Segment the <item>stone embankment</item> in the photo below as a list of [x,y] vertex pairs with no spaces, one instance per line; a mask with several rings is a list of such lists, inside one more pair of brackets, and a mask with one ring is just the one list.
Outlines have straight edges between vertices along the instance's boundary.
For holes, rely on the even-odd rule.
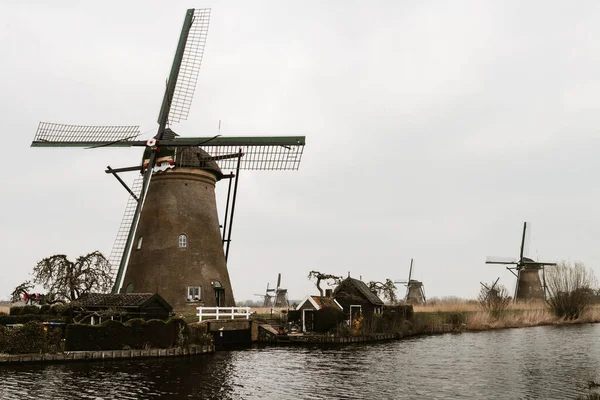
[[60,362],[83,361],[89,361],[93,360],[98,361],[128,359],[151,358],[178,357],[199,355],[203,354],[214,353],[215,349],[213,344],[198,346],[192,346],[188,348],[155,349],[141,350],[115,350],[93,351],[78,351],[50,354],[30,354],[0,355],[0,364],[28,363],[35,362]]

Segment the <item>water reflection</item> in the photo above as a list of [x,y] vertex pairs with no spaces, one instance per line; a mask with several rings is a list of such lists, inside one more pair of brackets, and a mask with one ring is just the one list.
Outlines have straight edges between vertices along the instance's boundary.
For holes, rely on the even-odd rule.
[[0,367],[0,399],[40,398],[89,399],[189,398],[196,399],[265,399],[288,398],[311,399],[339,398],[356,399],[388,398],[397,399],[568,399],[587,392],[587,381],[600,379],[600,349],[595,345],[600,335],[600,325],[560,326],[414,338],[410,340],[330,348],[259,347],[238,351],[226,351],[207,356],[185,359],[168,359],[154,360]]

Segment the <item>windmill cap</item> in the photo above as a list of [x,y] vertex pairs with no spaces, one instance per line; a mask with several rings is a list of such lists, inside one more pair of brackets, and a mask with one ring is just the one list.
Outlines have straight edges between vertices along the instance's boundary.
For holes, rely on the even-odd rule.
[[175,166],[179,168],[195,168],[209,171],[214,174],[217,180],[222,180],[223,174],[216,161],[211,159],[211,155],[199,147],[177,147],[177,156],[175,162]]
[[[166,159],[174,160],[174,164],[176,168],[188,168],[205,170],[215,175],[217,182],[223,178],[223,173],[215,160],[211,159],[211,155],[199,147],[194,147],[186,146],[184,147],[159,147],[157,154],[157,160]],[[143,157],[145,163],[150,157],[150,149],[146,148]]]

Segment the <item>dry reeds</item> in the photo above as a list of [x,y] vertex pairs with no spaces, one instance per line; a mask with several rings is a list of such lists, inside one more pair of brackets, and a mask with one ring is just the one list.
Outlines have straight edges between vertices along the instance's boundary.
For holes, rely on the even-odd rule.
[[[511,302],[505,311],[498,313],[492,313],[482,310],[477,301],[453,300],[447,301],[437,301],[432,304],[414,306],[416,316],[427,333],[448,331],[449,316],[464,315],[464,330],[472,331],[549,325],[587,323],[595,323],[600,322],[600,304],[588,307],[577,319],[568,319],[557,316],[546,302],[541,300],[522,302]],[[458,326],[454,324],[454,331]]]
[[[438,300],[422,305],[414,305],[414,312],[474,312],[481,311],[481,307],[478,301],[474,300],[454,299],[448,300]],[[505,310],[538,310],[547,309],[548,307],[547,303],[542,300],[533,300],[529,301],[511,302]]]

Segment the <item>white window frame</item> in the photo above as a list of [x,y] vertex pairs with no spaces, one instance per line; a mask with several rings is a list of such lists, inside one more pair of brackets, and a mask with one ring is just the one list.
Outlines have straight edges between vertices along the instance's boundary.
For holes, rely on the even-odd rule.
[[181,248],[187,248],[187,235],[185,234],[180,234],[178,238],[178,247]]
[[[201,301],[202,297],[201,296],[201,287],[199,286],[188,286],[187,289],[187,301],[190,302],[194,302]],[[193,298],[195,297],[193,293],[191,295],[190,293],[190,289],[197,289],[198,297],[197,299]]]

